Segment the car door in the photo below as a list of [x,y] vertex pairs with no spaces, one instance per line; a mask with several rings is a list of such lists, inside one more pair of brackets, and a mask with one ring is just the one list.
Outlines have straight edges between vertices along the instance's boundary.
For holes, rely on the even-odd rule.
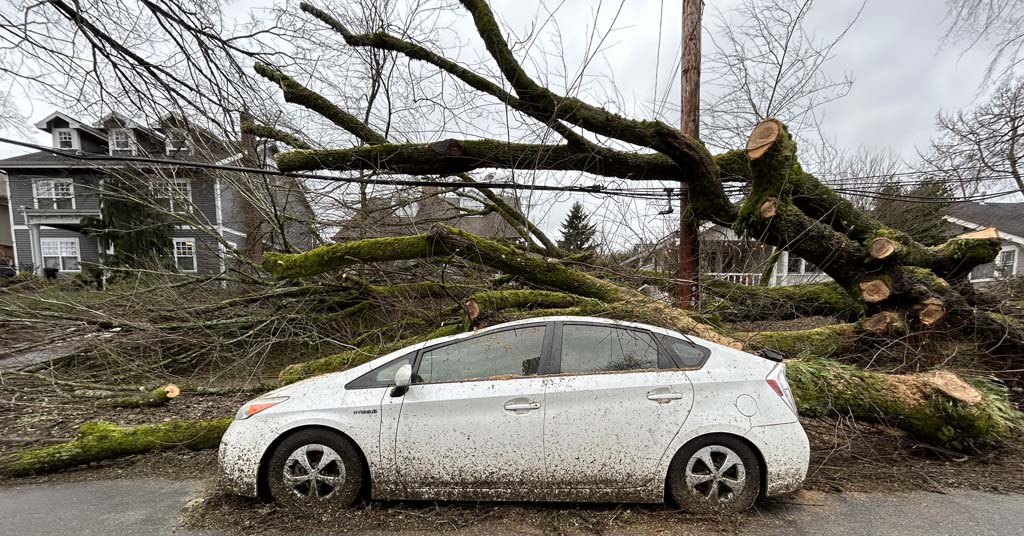
[[641,487],[660,475],[655,475],[659,460],[683,425],[693,404],[693,388],[685,372],[678,369],[650,332],[611,324],[556,323],[553,344],[553,360],[560,374],[546,378],[545,400],[544,449],[548,485],[556,489],[588,488],[593,489],[616,489]]
[[550,349],[551,329],[542,323],[500,330],[422,350],[418,358],[413,383],[403,397],[395,440],[397,472],[405,488],[507,489],[536,484],[544,479],[543,431],[544,380],[536,375],[542,358]]

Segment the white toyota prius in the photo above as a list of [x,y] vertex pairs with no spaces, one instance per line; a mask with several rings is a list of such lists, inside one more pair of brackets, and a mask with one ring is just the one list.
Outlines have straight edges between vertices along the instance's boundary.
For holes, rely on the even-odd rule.
[[803,483],[809,463],[809,447],[782,363],[654,326],[584,317],[544,317],[515,322],[416,344],[343,372],[323,375],[273,391],[244,405],[222,439],[219,456],[225,480],[236,494],[269,497],[295,506],[349,505],[362,496],[386,499],[654,502],[668,499],[690,511],[737,511],[749,507],[759,495],[770,496],[795,490]]

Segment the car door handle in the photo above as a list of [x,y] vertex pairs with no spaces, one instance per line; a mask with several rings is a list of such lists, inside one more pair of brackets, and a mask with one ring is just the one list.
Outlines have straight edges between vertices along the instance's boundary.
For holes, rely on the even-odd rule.
[[542,406],[539,402],[529,401],[516,401],[508,401],[504,406],[504,409],[508,411],[529,411],[538,409]]
[[647,400],[658,401],[677,400],[682,398],[684,396],[680,393],[668,392],[649,392],[647,395]]

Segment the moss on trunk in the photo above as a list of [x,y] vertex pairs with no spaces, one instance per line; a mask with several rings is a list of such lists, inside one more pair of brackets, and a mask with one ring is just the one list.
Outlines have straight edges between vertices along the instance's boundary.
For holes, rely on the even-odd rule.
[[835,356],[848,354],[854,352],[856,337],[856,326],[852,324],[836,324],[805,330],[783,331],[776,331],[741,334],[741,338],[752,342],[760,346],[776,350],[791,358],[803,355],[821,357]]
[[735,284],[722,280],[709,280],[704,282],[708,294],[722,300],[710,309],[724,321],[731,322],[759,320],[786,320],[811,316],[833,316],[845,321],[851,321],[863,314],[863,306],[852,298],[846,290],[833,282],[814,283],[775,287],[766,287]]
[[801,415],[807,417],[846,416],[887,424],[905,430],[924,442],[957,451],[974,451],[997,445],[1019,436],[1024,425],[1024,415],[1014,410],[1007,398],[1005,389],[993,383],[974,379],[966,381],[951,373],[942,371],[908,375],[893,375],[871,372],[830,360],[806,357],[789,363],[787,376],[797,399]]
[[279,384],[285,385],[314,376],[348,369],[357,366],[404,347],[435,338],[452,335],[462,332],[464,328],[462,324],[452,324],[437,329],[426,335],[407,338],[390,344],[380,345],[371,345],[288,366],[279,373]]
[[144,407],[154,407],[164,405],[173,397],[169,395],[168,386],[162,386],[152,390],[140,393],[136,395],[116,396],[99,400],[95,403],[99,406],[119,408]]
[[72,441],[51,445],[26,449],[12,454],[0,460],[0,475],[13,476],[52,472],[88,463],[159,450],[181,449],[198,450],[218,448],[221,437],[233,419],[229,417],[210,420],[176,420],[157,424],[122,427],[111,423],[99,421],[86,423],[81,426],[77,437]]

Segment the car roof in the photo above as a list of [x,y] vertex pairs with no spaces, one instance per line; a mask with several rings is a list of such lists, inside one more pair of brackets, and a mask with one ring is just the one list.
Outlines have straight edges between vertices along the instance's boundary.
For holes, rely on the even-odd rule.
[[564,315],[566,316],[549,316],[528,318],[499,324],[476,330],[428,340],[404,348],[388,355],[394,355],[445,342],[468,338],[481,334],[517,326],[553,322],[581,322],[629,327],[647,330],[655,333],[677,337],[682,337],[703,345],[714,344],[701,338],[683,334],[670,330],[647,324],[597,317]]

